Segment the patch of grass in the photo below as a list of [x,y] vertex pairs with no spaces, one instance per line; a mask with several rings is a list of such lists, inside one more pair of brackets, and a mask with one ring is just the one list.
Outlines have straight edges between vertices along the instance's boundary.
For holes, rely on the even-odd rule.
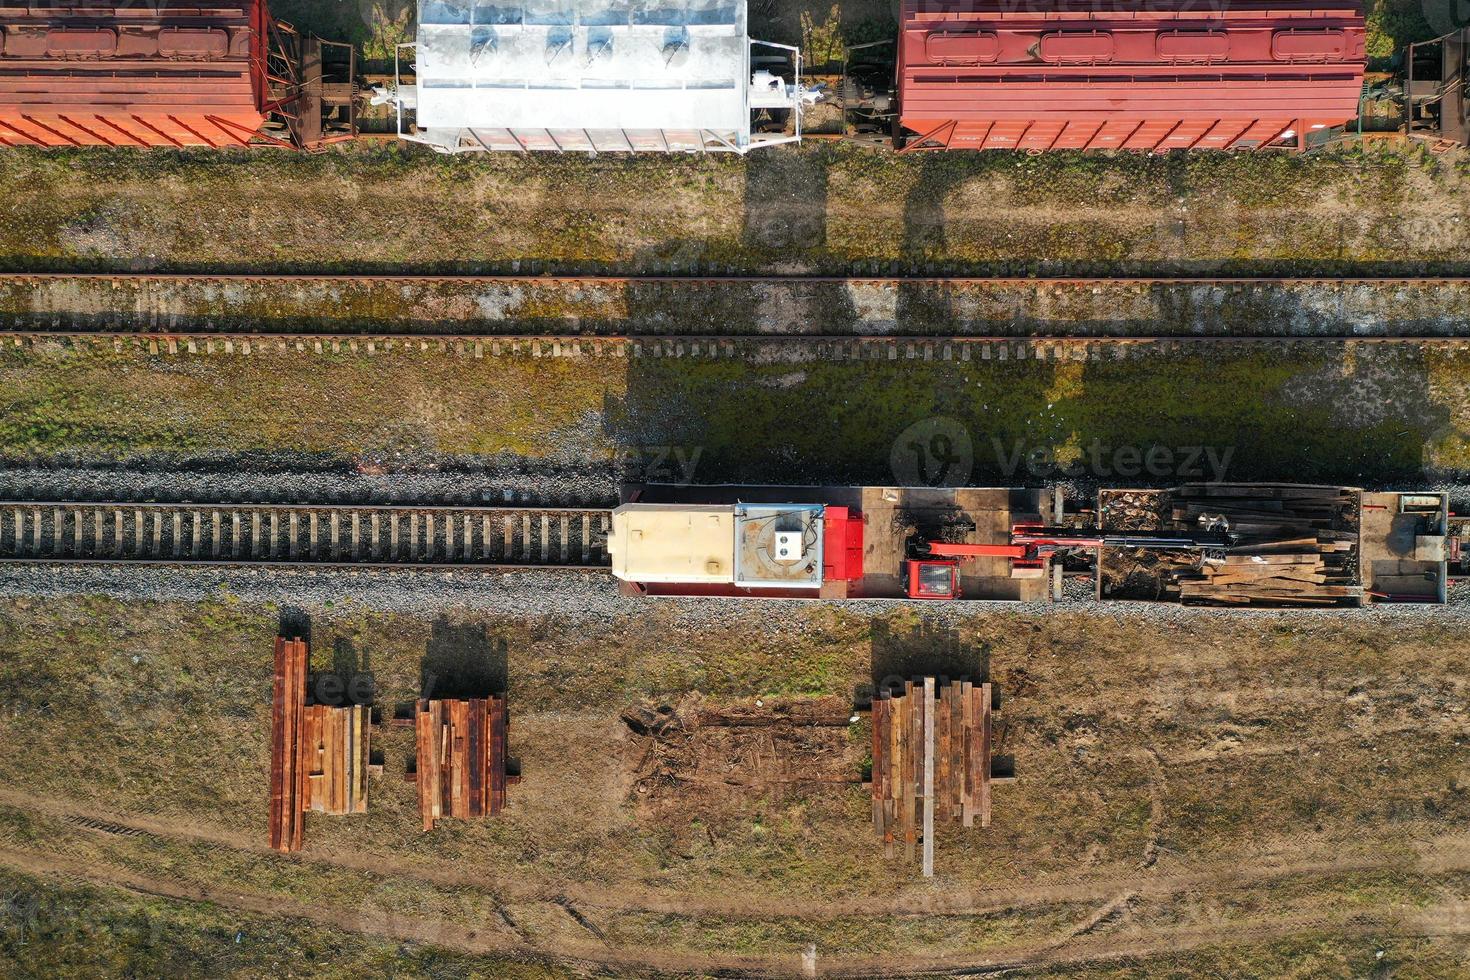
[[[1366,354],[1336,345],[1241,348],[1082,362],[1026,359],[807,361],[748,356],[720,358],[473,356],[472,351],[315,354],[257,348],[254,353],[173,355],[40,345],[0,351],[0,439],[10,457],[180,455],[315,454],[326,460],[492,457],[547,461],[607,480],[633,456],[677,446],[697,482],[914,482],[893,467],[912,426],[943,418],[969,441],[969,458],[951,479],[1005,485],[1044,482],[1069,463],[1102,480],[1122,484],[1224,475],[1234,478],[1371,484],[1463,474],[1470,431],[1464,394],[1470,379],[1470,355],[1409,347]],[[1152,472],[1144,464],[1153,446],[1168,451]]]
[[586,420],[601,410],[607,386],[619,382],[611,364],[587,365],[556,358],[474,359],[471,354],[401,351],[372,357],[259,350],[250,355],[151,356],[144,351],[122,354],[47,344],[23,351],[9,348],[0,353],[0,440],[10,454],[45,454],[76,446],[94,454],[221,451],[316,452],[348,457],[402,453],[544,455],[560,430],[570,430],[560,444],[582,440],[590,457],[609,456],[611,450]]
[[[593,889],[581,912],[620,943],[657,950],[795,952],[814,940],[824,956],[979,951],[1064,933],[1094,910],[1045,904],[966,918],[888,917],[885,902],[920,903],[912,866],[882,860],[862,786],[721,788],[719,779],[694,780],[645,807],[629,781],[642,749],[615,718],[630,701],[678,701],[697,688],[711,701],[748,703],[776,689],[844,696],[870,677],[879,644],[988,646],[992,678],[1005,694],[996,732],[1000,752],[1016,758],[1019,781],[996,787],[994,824],[983,831],[946,826],[938,838],[938,875],[923,894],[993,905],[985,891],[1076,880],[1134,880],[1149,846],[1159,846],[1157,875],[1195,875],[1187,891],[1136,903],[1130,929],[1260,921],[1318,910],[1384,912],[1386,936],[1402,910],[1427,909],[1464,889],[1463,877],[1422,873],[1421,848],[1470,820],[1460,753],[1445,725],[1462,666],[1435,623],[1412,627],[1288,614],[1190,619],[1162,636],[1152,624],[1096,614],[1032,616],[980,608],[941,628],[909,609],[873,617],[815,605],[733,610],[714,619],[674,602],[591,629],[560,617],[460,614],[436,620],[351,607],[310,611],[314,667],[324,669],[348,648],[369,665],[384,709],[415,697],[432,647],[451,640],[466,658],[506,657],[512,706],[511,751],[525,773],[501,818],[419,829],[414,786],[400,778],[413,733],[385,726],[373,736],[388,760],[365,817],[309,819],[306,862],[264,853],[269,655],[279,610],[225,598],[200,606],[57,599],[0,603],[0,684],[8,693],[0,724],[0,782],[13,794],[203,831],[209,836],[110,836],[8,805],[0,811],[0,838],[9,848],[168,881],[269,896],[341,914],[400,914],[470,929],[497,920],[497,901],[543,941],[589,938],[552,899],[570,889]],[[1264,855],[1287,862],[1367,861],[1362,870],[1239,881]],[[877,901],[883,913],[808,916],[827,902]],[[64,961],[84,939],[64,932],[46,940]],[[319,942],[282,919],[279,942]],[[689,903],[688,912],[637,906],[640,898]],[[855,767],[866,745],[858,725],[846,746]],[[336,865],[331,856],[351,855],[375,870]]]
[[[1233,479],[1354,480],[1421,478],[1425,468],[1425,446],[1443,441],[1447,412],[1428,397],[1426,364],[1414,354],[1374,362],[1398,380],[1392,389],[1368,382],[1355,366],[1340,367],[1329,351],[1285,347],[1279,351],[1079,363],[1028,361],[917,362],[912,360],[763,364],[732,361],[637,361],[630,366],[626,400],[611,415],[622,441],[701,447],[700,482],[891,482],[899,478],[890,460],[910,427],[938,417],[968,436],[972,466],[952,478],[986,485],[1039,480],[1058,472],[1044,458],[1050,452],[1062,462],[1084,456],[1087,474],[1117,481],[1129,457],[1116,455],[1120,447],[1134,447],[1141,458],[1152,447],[1169,447],[1178,466],[1184,466],[1184,447],[1210,447]],[[1454,356],[1435,364],[1440,377],[1460,377],[1470,362]],[[1410,398],[1402,415],[1368,399],[1400,394]],[[1131,476],[1147,477],[1137,459]],[[1200,455],[1195,462],[1208,470],[1211,458]]]
[[381,938],[317,926],[288,918],[250,914],[213,905],[147,897],[115,889],[63,884],[0,868],[0,969],[15,980],[117,976],[207,977],[285,975],[347,978],[366,975],[503,977],[518,980],[547,980],[570,975],[554,968],[455,953],[429,947],[396,944]]
[[0,268],[505,271],[520,270],[881,272],[900,270],[1064,273],[1236,271],[1320,272],[1457,270],[1470,262],[1470,226],[1443,221],[1464,193],[1464,169],[1412,151],[1351,148],[1323,156],[1176,154],[1170,156],[968,153],[906,157],[828,145],[726,158],[445,157],[390,144],[354,147],[311,157],[217,152],[15,151],[0,176]]

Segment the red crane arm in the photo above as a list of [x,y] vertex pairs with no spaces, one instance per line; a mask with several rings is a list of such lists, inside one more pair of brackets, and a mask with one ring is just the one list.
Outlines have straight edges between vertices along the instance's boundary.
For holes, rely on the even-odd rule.
[[958,558],[979,557],[997,557],[1018,559],[1027,557],[1028,549],[1025,545],[971,544],[961,544],[937,542],[930,542],[927,547],[928,554],[935,557],[954,557]]

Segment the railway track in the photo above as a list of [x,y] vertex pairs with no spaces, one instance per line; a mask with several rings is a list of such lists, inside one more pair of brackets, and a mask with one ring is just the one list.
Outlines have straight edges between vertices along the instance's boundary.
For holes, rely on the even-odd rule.
[[1005,343],[1150,349],[1175,342],[1455,342],[1470,334],[1470,276],[1290,277],[1210,277],[733,276],[294,274],[0,272],[0,345],[17,348],[41,342],[145,347],[151,353],[252,353],[270,349],[317,353],[412,351],[535,356],[722,356],[738,353],[740,344],[785,344],[820,353],[825,345],[842,357],[903,357],[903,344],[916,344],[916,356],[933,356],[945,344],[982,349]]
[[522,568],[600,569],[607,566],[606,540],[611,511],[597,508],[429,507],[386,505],[82,502],[0,501],[0,562],[252,565],[368,566],[498,570]]
[[273,272],[251,273],[114,271],[108,272],[0,271],[0,286],[15,283],[55,281],[107,281],[305,283],[413,283],[545,285],[714,285],[753,284],[786,285],[817,284],[1002,286],[1201,285],[1372,285],[1376,284],[1421,286],[1470,284],[1470,274],[1324,276],[1294,275],[1052,276],[907,275],[894,272],[862,275],[778,274],[570,274],[551,272],[470,274],[466,273],[361,273]]
[[217,355],[244,356],[270,354],[394,356],[434,354],[478,359],[513,357],[561,359],[734,359],[777,355],[805,361],[1101,361],[1185,354],[1232,348],[1267,349],[1321,345],[1418,348],[1449,352],[1470,351],[1470,336],[1415,335],[1365,336],[1338,334],[1303,336],[1053,336],[1039,337],[979,336],[884,336],[816,335],[757,337],[699,336],[589,336],[546,334],[506,335],[314,334],[46,331],[0,330],[0,349],[58,345],[85,353],[109,347],[116,353],[131,351],[160,356]]

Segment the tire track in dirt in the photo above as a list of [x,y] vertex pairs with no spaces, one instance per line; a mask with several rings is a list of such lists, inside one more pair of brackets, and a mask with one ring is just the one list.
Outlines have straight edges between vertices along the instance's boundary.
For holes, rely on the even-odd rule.
[[[1092,964],[1184,951],[1211,945],[1237,945],[1282,939],[1298,934],[1321,932],[1357,937],[1392,935],[1419,938],[1470,936],[1470,904],[1458,902],[1386,917],[1381,911],[1276,917],[1267,921],[1224,923],[1146,931],[1139,929],[1105,935],[1074,931],[1059,939],[1000,947],[983,957],[833,957],[814,961],[816,975],[851,978],[878,978],[918,974],[962,976]],[[555,955],[465,927],[402,916],[375,922],[375,935],[403,942],[426,942],[472,954],[497,955],[571,967],[676,974],[694,971],[733,973],[759,977],[782,977],[804,972],[801,950],[784,957],[676,954],[661,950],[626,950],[571,941],[560,942]],[[361,934],[360,915],[316,902],[306,906],[275,895],[185,884],[53,855],[41,855],[0,847],[0,864],[26,874],[77,881],[175,901],[210,903],[238,911],[272,917],[285,916]]]
[[133,816],[0,786],[0,805],[57,818],[84,829],[87,821],[161,838],[180,839],[254,853],[273,859],[320,865],[381,876],[395,875],[435,886],[477,889],[501,905],[544,903],[562,909],[566,903],[607,912],[724,916],[734,918],[778,918],[820,921],[849,916],[989,916],[1039,905],[1113,902],[1124,892],[1138,899],[1155,899],[1201,889],[1234,890],[1286,879],[1381,871],[1408,871],[1436,874],[1470,872],[1470,833],[1447,835],[1420,842],[1413,855],[1370,853],[1317,860],[1260,858],[1217,871],[1168,872],[1140,865],[1128,873],[1066,880],[1042,885],[957,887],[942,894],[913,894],[892,898],[854,898],[827,901],[735,898],[715,900],[695,895],[644,893],[634,900],[617,890],[573,884],[538,884],[498,881],[490,886],[483,873],[426,866],[389,855],[364,851],[310,850],[286,856],[249,837],[192,822]]

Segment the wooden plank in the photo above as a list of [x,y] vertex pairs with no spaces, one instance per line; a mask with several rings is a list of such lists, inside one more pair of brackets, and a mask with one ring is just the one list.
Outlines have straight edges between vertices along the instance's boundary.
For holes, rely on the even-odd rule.
[[446,706],[442,701],[431,702],[431,709],[433,718],[430,749],[434,775],[433,817],[437,820],[449,815],[446,787],[446,771],[450,768],[451,762],[446,750],[446,740],[449,736]]
[[980,753],[979,814],[981,828],[988,827],[990,823],[990,796],[992,757],[992,687],[990,683],[981,684],[979,709],[980,725]]
[[356,706],[352,705],[343,709],[345,738],[344,737],[345,800],[344,813],[350,814],[356,811],[359,792],[359,777],[358,764],[359,742],[361,734]]
[[485,807],[485,786],[484,741],[487,718],[486,703],[484,699],[471,699],[469,703],[467,737],[467,755],[468,783],[467,798],[468,816],[473,817],[483,816]]
[[488,760],[493,786],[490,812],[495,815],[505,806],[508,729],[507,704],[503,698],[495,698],[494,703],[494,716],[490,743],[492,754]]
[[872,802],[872,816],[875,832],[881,837],[883,833],[883,809],[882,802],[884,798],[883,779],[883,751],[886,747],[886,736],[883,719],[885,702],[875,692],[871,709],[872,737],[871,752],[872,766],[870,782],[870,795]]
[[343,764],[346,753],[345,738],[345,712],[333,710],[328,713],[328,729],[330,733],[330,745],[328,755],[328,771],[330,775],[331,795],[331,813],[336,814],[344,813],[346,805],[346,774]]
[[951,742],[947,750],[951,757],[950,781],[947,791],[947,801],[948,819],[952,821],[961,817],[964,791],[964,740],[962,683],[955,683],[948,686]]
[[308,653],[305,641],[293,640],[286,643],[287,674],[287,687],[291,697],[286,707],[287,724],[285,757],[289,768],[285,782],[288,849],[294,852],[302,847],[304,835],[304,810],[303,805],[305,748],[302,738],[304,724]]
[[961,752],[963,761],[961,778],[960,809],[961,822],[964,827],[973,827],[974,809],[974,801],[972,791],[974,784],[973,776],[975,755],[972,736],[974,721],[973,686],[971,682],[967,681],[962,684],[960,692],[961,712]]
[[472,772],[476,767],[476,761],[470,750],[471,710],[471,701],[460,701],[461,707],[462,728],[461,743],[463,750],[463,769],[458,775],[461,797],[461,812],[466,817],[471,816],[471,784],[470,777]]
[[934,872],[935,764],[935,724],[936,716],[935,693],[935,678],[925,677],[923,683],[924,762],[923,767],[923,834],[922,871],[924,878],[932,877]]
[[302,741],[305,751],[305,761],[301,768],[305,776],[302,798],[302,809],[309,811],[322,811],[326,808],[322,783],[325,759],[320,742],[322,733],[321,706],[309,706],[305,712]]
[[889,740],[888,771],[886,777],[887,797],[891,804],[890,808],[896,815],[898,803],[902,798],[903,775],[903,760],[902,753],[904,726],[906,717],[903,710],[903,699],[893,697],[889,691],[885,696],[888,700],[887,712],[888,716]]
[[904,696],[900,709],[903,713],[904,732],[898,748],[903,759],[903,791],[898,802],[898,825],[903,832],[904,842],[904,861],[913,861],[916,838],[914,834],[914,775],[913,750],[915,739],[913,682],[904,681]]
[[468,702],[463,700],[449,701],[450,749],[452,754],[450,764],[452,770],[449,785],[449,816],[462,819],[468,815],[466,794],[469,763],[467,730],[468,726]]
[[425,831],[432,830],[434,823],[432,815],[432,790],[433,768],[429,751],[429,732],[432,719],[426,702],[420,701],[416,708],[415,721],[417,776],[421,821]]
[[491,764],[496,708],[496,698],[485,698],[480,710],[480,726],[478,752],[476,759],[476,767],[479,772],[480,786],[480,802],[481,814],[489,816],[492,812],[496,784]]
[[324,777],[323,782],[322,809],[328,813],[333,812],[333,796],[334,792],[333,781],[332,752],[332,718],[324,712],[319,718],[319,735],[320,741],[321,771]]
[[889,690],[885,689],[883,695],[885,702],[885,714],[888,744],[885,757],[884,840],[886,857],[893,858],[895,833],[898,815],[897,801],[901,788],[899,750],[901,717],[901,702],[895,701]]
[[367,705],[362,705],[358,707],[361,731],[359,763],[361,778],[359,794],[359,805],[356,812],[365,813],[367,809],[369,774],[372,770],[371,751],[371,708]]
[[304,709],[302,722],[300,763],[297,782],[300,789],[299,803],[303,811],[309,812],[313,809],[312,775],[317,772],[315,748],[312,738],[314,720],[317,706],[308,706]]
[[275,641],[271,709],[271,755],[269,821],[268,830],[270,847],[279,850],[283,849],[284,835],[284,715],[285,701],[284,678],[284,638],[277,637]]
[[943,690],[938,688],[936,683],[929,686],[934,688],[931,706],[934,730],[932,735],[933,753],[930,776],[933,789],[931,807],[934,819],[942,820],[948,812],[944,803],[949,777],[948,741],[949,729],[947,713],[943,709]]
[[437,732],[437,746],[439,770],[439,801],[437,817],[454,817],[453,802],[454,760],[453,755],[453,708],[451,702],[440,702]]
[[356,705],[343,708],[344,722],[344,754],[345,786],[344,813],[349,814],[355,812],[359,794],[358,784],[359,778],[358,761],[360,730]]

